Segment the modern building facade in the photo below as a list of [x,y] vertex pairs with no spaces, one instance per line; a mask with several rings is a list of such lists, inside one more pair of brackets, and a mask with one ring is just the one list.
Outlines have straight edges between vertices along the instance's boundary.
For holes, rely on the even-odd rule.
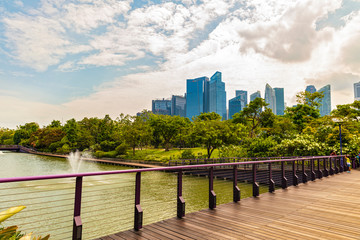
[[186,92],[186,116],[190,119],[199,115],[203,112],[208,112],[208,100],[209,96],[208,91],[209,85],[209,81],[208,77],[199,77],[201,78],[191,79],[187,79]]
[[314,85],[308,85],[305,90],[306,92],[315,93],[317,91]]
[[284,95],[284,88],[274,88],[275,95],[276,111],[276,115],[284,115],[285,106]]
[[232,118],[234,114],[239,112],[246,107],[247,103],[247,91],[240,90],[236,90],[236,97],[233,98],[229,100],[229,119],[233,119]]
[[180,96],[174,95],[172,96],[171,105],[171,115],[173,116],[178,115],[176,116],[186,117],[186,99],[184,96]]
[[154,114],[167,115],[171,115],[171,100],[167,100],[163,98],[164,99],[158,100],[152,100],[152,111]]
[[250,102],[257,98],[261,98],[261,94],[260,91],[258,91],[250,95]]
[[360,82],[356,83],[354,83],[354,100],[356,100],[360,101]]
[[273,88],[268,84],[266,84],[265,91],[265,102],[269,104],[268,105],[267,107],[271,109],[274,114],[276,114],[276,101],[275,92]]
[[319,106],[320,114],[321,116],[330,115],[331,109],[331,87],[330,85],[326,85],[318,90],[317,92],[323,93],[324,95],[324,96],[321,103],[320,108]]
[[227,119],[226,98],[225,84],[222,80],[222,73],[217,71],[210,79],[209,86],[209,111],[207,112],[214,112],[218,114],[222,117],[223,121]]

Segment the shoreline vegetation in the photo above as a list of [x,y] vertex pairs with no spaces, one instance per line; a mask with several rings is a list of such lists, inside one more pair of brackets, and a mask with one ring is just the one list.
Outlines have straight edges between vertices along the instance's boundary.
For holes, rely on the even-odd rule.
[[32,148],[40,152],[63,155],[78,150],[83,153],[83,158],[112,159],[128,161],[159,162],[165,164],[171,160],[184,159],[240,157],[312,156],[327,155],[334,151],[340,154],[340,128],[342,141],[342,153],[353,156],[358,155],[360,147],[360,101],[355,101],[351,104],[339,105],[332,111],[330,115],[321,117],[318,109],[321,104],[322,94],[318,93],[301,92],[297,96],[297,105],[293,107],[287,107],[283,116],[274,115],[262,98],[258,98],[251,102],[241,111],[237,113],[229,120],[222,120],[220,115],[213,113],[203,113],[191,120],[179,116],[157,115],[145,110],[138,116],[122,115],[112,120],[108,114],[103,118],[92,117],[79,120],[71,119],[62,124],[59,120],[53,120],[49,125],[41,127],[36,122],[26,123],[14,129],[0,128],[0,145],[19,145]]

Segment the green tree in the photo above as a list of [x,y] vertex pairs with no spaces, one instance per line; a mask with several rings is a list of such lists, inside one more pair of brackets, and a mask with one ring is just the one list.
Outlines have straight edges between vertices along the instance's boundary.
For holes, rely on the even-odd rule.
[[132,117],[128,116],[124,118],[121,121],[123,125],[123,136],[126,143],[131,147],[133,151],[133,155],[135,155],[135,151],[136,147],[144,145],[151,139],[152,134],[151,129],[147,121],[146,121],[140,116],[136,116]]
[[207,157],[210,158],[214,150],[224,145],[229,144],[236,144],[244,137],[245,129],[242,124],[234,124],[229,121],[220,121],[221,117],[217,117],[214,119],[209,119],[201,116],[202,114],[207,115],[206,113],[202,113],[200,116],[195,119],[193,126],[192,137],[199,143],[205,146],[207,150]]
[[37,131],[39,129],[39,125],[37,123],[33,122],[29,123],[27,123],[23,125],[18,126],[18,128],[15,132],[14,135],[13,140],[15,144],[27,145],[29,144],[28,141],[33,133]]
[[272,124],[272,116],[269,112],[269,110],[265,110],[265,113],[261,110],[268,105],[263,98],[256,98],[248,104],[248,106],[244,108],[241,112],[234,114],[232,121],[234,123],[241,123],[247,126],[249,126],[249,136],[251,137],[255,137],[255,133],[258,128],[260,127],[261,121],[261,117],[263,117],[263,125],[266,126],[270,124]]

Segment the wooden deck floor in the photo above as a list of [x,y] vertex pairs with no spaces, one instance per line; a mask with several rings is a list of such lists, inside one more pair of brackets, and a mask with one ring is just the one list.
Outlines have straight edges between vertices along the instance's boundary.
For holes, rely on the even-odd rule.
[[100,238],[101,240],[134,239],[360,239],[360,171],[354,170],[350,173],[343,173],[305,184],[301,184],[296,187],[290,187],[286,190],[277,190],[274,194],[266,193],[257,198],[242,199],[239,203],[231,203],[218,206],[215,210],[204,210],[194,213],[187,214],[184,219],[174,218],[145,226],[138,232],[131,230]]

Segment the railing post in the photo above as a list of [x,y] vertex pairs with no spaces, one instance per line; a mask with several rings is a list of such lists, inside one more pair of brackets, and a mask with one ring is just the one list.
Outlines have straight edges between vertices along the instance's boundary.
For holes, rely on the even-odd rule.
[[134,225],[134,229],[137,231],[142,228],[143,218],[143,211],[140,205],[140,201],[141,183],[141,172],[137,172],[136,174],[135,191],[135,206]]
[[317,174],[319,179],[321,179],[323,176],[323,174],[320,168],[320,159],[317,160],[318,165]]
[[82,238],[82,223],[80,215],[81,211],[82,188],[82,183],[83,177],[76,177],[75,195],[74,208],[73,228],[73,232],[72,239],[75,240],[81,240]]
[[270,163],[268,164],[269,178],[269,192],[271,193],[275,191],[275,183],[273,179],[272,178],[272,164]]
[[314,160],[312,159],[310,160],[311,168],[311,181],[315,181],[316,177],[316,175],[314,169]]
[[184,217],[185,215],[185,202],[182,196],[182,170],[179,170],[178,175],[178,180],[177,197],[177,217],[180,218]]
[[236,164],[233,168],[233,201],[236,202],[240,201],[240,198],[241,194],[240,190],[237,185],[237,175],[238,171],[237,166]]
[[287,179],[285,174],[285,170],[284,161],[282,161],[281,164],[281,185],[283,189],[286,189],[287,187]]
[[[335,174],[338,174],[339,172],[338,163],[338,159],[336,156],[334,159],[334,165],[335,169],[334,170]],[[342,164],[340,162],[339,160],[339,164]]]
[[329,171],[327,169],[327,161],[326,163],[327,159],[325,158],[323,159],[324,171],[324,177],[328,177],[329,175]]
[[255,197],[259,196],[259,185],[256,181],[256,164],[253,164],[252,168],[253,172],[253,196]]
[[293,174],[293,185],[296,186],[298,185],[298,177],[296,173],[296,165],[295,161],[292,162]]
[[305,160],[302,160],[302,181],[303,183],[307,183],[307,175],[305,171]]
[[333,158],[329,157],[329,169],[330,167],[329,173],[330,175],[334,175],[334,170],[332,166],[332,159]]
[[345,168],[346,164],[346,159],[344,160],[342,156],[340,162],[339,171],[340,173],[344,172],[345,169],[346,171],[346,166]]
[[216,195],[213,189],[213,167],[210,167],[209,172],[209,208],[212,209],[216,208]]

